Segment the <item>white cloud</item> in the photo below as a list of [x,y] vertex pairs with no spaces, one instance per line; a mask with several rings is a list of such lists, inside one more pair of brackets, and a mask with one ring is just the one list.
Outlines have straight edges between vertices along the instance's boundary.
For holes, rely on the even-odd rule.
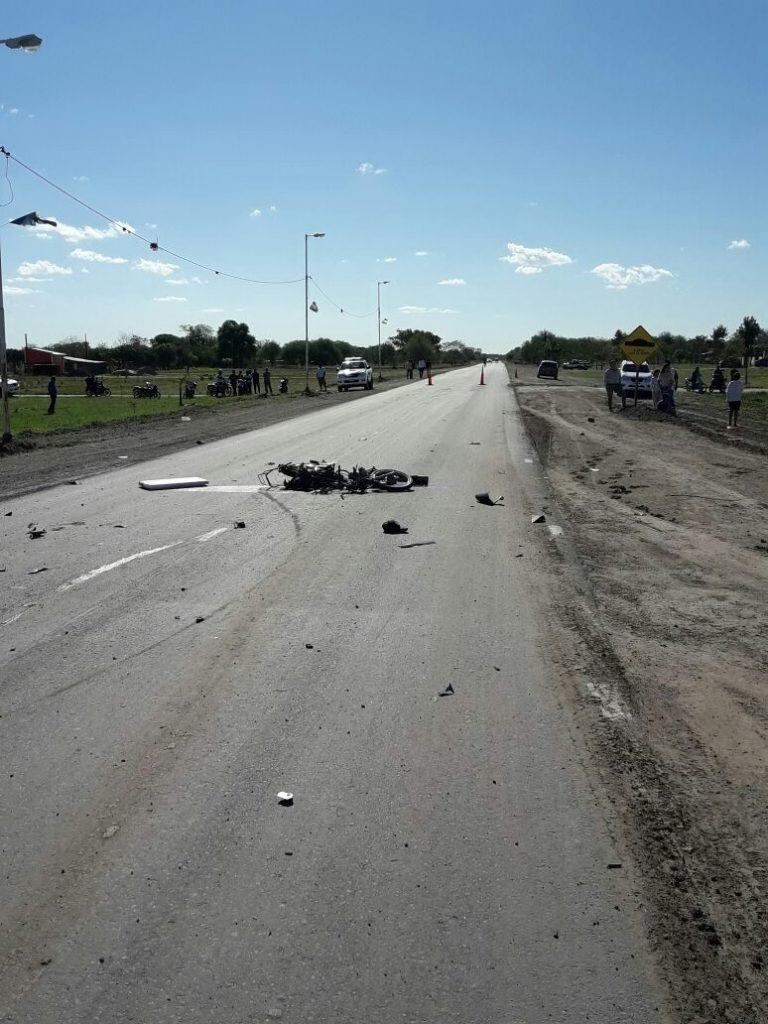
[[362,162],[357,168],[357,172],[362,175],[381,175],[387,173],[386,168],[378,168],[369,162]]
[[421,251],[416,251],[414,252],[414,256],[419,257],[425,257],[429,255],[428,251],[419,250]]
[[663,278],[670,278],[674,276],[670,271],[648,265],[625,267],[615,263],[605,263],[595,267],[591,272],[605,281],[607,289],[620,290],[626,289],[631,285],[640,285],[657,281]]
[[152,260],[141,258],[134,263],[134,269],[164,277],[170,277],[179,267],[175,264],[162,262],[158,260]]
[[201,284],[208,284],[208,281],[198,276],[194,276],[190,279],[192,283]]
[[164,283],[168,285],[185,286],[189,284],[189,280],[183,277],[175,278],[167,277]]
[[392,263],[397,262],[397,258],[389,256],[381,259],[377,259],[377,262],[386,263]]
[[214,307],[210,308],[206,308],[201,311],[204,313],[210,313],[208,314],[217,313],[224,313],[225,311],[223,308]]
[[72,180],[79,183],[86,183],[90,181],[89,177],[84,175],[80,175],[78,176],[74,176]]
[[14,285],[7,285],[4,290],[6,294],[17,295],[29,294],[38,291],[33,289]]
[[45,232],[34,228],[30,229],[40,238],[49,238],[53,235],[58,235],[70,243],[80,243],[86,241],[94,241],[107,239],[134,233],[132,226],[120,222],[116,225],[110,225],[106,228],[97,228],[90,226],[77,227],[60,222],[53,228],[46,226]]
[[277,208],[274,204],[269,207],[269,211],[273,213],[277,212]]
[[80,268],[80,273],[83,274],[90,274],[90,270],[86,268]]
[[454,309],[433,307],[424,307],[409,305],[398,307],[399,312],[409,315],[434,314],[456,314],[460,311]]
[[156,302],[161,302],[165,303],[170,302],[174,303],[179,302],[187,302],[187,298],[183,297],[171,295],[169,296],[155,297],[154,300]]
[[96,251],[77,248],[71,251],[70,257],[87,262],[104,263],[118,265],[123,265],[128,263],[127,259],[120,257],[111,257]]
[[20,112],[18,107],[14,107],[9,110],[10,115],[16,115]]
[[257,218],[262,216],[262,212],[261,210],[256,208],[251,211],[249,215],[252,218]]
[[8,278],[7,280],[9,284],[20,284],[25,285],[29,283],[41,283],[48,279],[45,278],[32,276],[27,276],[23,277]]
[[40,260],[33,262],[25,261],[18,267],[18,272],[20,276],[27,279],[33,276],[41,275],[52,276],[67,276],[73,273],[72,268],[61,266],[46,260]]
[[[573,262],[570,256],[545,247],[527,247],[521,244],[511,242],[507,244],[508,255],[500,258],[501,260],[515,265],[517,273],[528,274],[540,272],[550,267],[566,265]],[[536,268],[531,270],[525,268]]]
[[751,247],[749,242],[745,239],[741,239],[739,240],[734,240],[729,243],[728,248],[730,250],[747,249]]
[[438,284],[442,286],[466,286],[466,280],[461,278],[451,278],[449,279],[444,279],[439,281]]

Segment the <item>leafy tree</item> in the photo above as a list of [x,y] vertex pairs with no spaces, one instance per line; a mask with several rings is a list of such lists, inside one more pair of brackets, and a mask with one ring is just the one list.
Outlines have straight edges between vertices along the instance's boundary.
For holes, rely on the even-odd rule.
[[274,366],[281,353],[281,346],[273,340],[268,340],[263,343],[261,347],[261,357],[265,362],[269,362],[271,366]]
[[281,354],[282,362],[288,365],[300,366],[305,364],[305,342],[300,340],[294,340],[285,344],[282,349]]
[[394,335],[388,339],[397,350],[404,350],[409,346],[411,342],[415,342],[421,345],[426,345],[434,351],[439,350],[441,343],[441,338],[437,335],[431,332],[417,329],[398,329]]
[[719,360],[723,353],[728,335],[728,331],[724,324],[719,324],[712,330],[711,337],[711,343],[712,355],[715,360]]
[[748,381],[749,365],[762,332],[760,325],[753,316],[745,316],[736,333],[741,343],[741,347],[744,361],[745,377],[744,382],[746,387]]
[[256,341],[250,333],[248,325],[231,320],[226,320],[219,327],[217,333],[217,353],[219,361],[230,360],[233,367],[240,366],[252,360],[256,347]]

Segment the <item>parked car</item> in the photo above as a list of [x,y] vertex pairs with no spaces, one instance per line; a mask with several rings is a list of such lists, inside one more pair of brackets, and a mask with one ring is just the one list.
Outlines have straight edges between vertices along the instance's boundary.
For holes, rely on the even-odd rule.
[[544,360],[539,363],[537,374],[537,378],[547,377],[557,380],[559,371],[558,363],[553,360]]
[[368,390],[373,390],[373,370],[364,358],[357,357],[351,357],[343,360],[337,371],[337,386],[339,391],[347,391],[351,388],[358,387]]
[[648,363],[641,363],[638,368],[634,362],[629,360],[623,360],[620,365],[622,391],[626,394],[635,394],[635,389],[637,384],[637,394],[651,395],[651,383],[652,373]]
[[[17,394],[20,387],[19,382],[15,379],[9,377],[7,378],[8,388],[8,392],[9,398]],[[2,394],[2,383],[0,380],[0,397]]]

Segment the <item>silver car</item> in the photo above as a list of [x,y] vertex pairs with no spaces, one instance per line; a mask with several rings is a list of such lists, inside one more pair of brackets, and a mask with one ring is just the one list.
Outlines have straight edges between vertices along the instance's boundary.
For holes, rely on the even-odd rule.
[[[7,378],[8,388],[8,392],[9,398],[17,394],[20,388],[19,382],[15,379],[9,377]],[[2,381],[0,381],[0,397],[2,394]]]

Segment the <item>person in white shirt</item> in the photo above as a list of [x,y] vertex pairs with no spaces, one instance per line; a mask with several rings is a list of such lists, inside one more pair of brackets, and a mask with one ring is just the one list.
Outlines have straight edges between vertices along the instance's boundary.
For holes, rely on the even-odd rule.
[[735,370],[731,372],[731,378],[726,388],[725,397],[729,410],[729,414],[728,429],[734,428],[738,426],[738,419],[743,391],[743,383],[740,377],[739,371]]
[[615,395],[620,398],[622,410],[626,409],[626,398],[623,391],[621,380],[621,373],[617,366],[617,359],[610,359],[608,367],[604,372],[604,384],[606,392],[609,411],[613,412],[613,400]]

